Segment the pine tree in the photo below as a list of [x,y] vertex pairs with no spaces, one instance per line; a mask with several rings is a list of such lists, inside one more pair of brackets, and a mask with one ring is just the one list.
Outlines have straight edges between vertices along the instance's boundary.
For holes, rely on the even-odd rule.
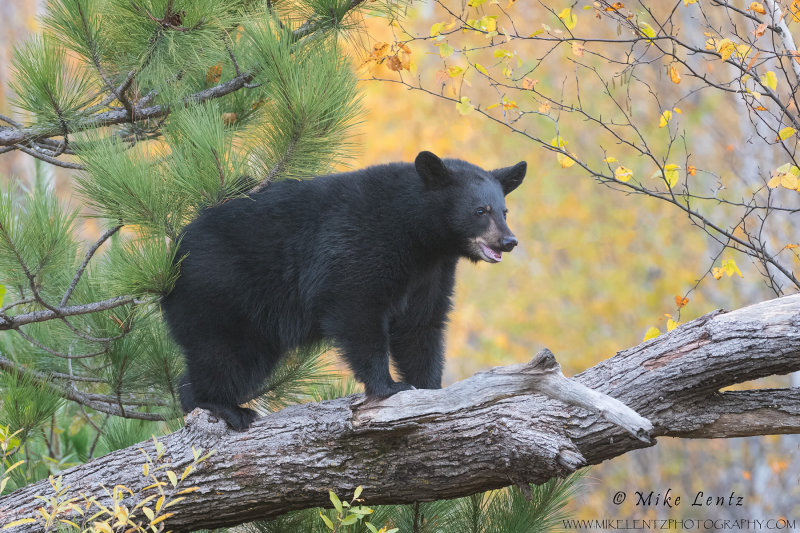
[[[363,0],[312,0],[305,2],[138,0],[52,0],[43,19],[44,31],[18,46],[14,53],[13,103],[26,124],[1,115],[3,151],[18,148],[42,160],[80,170],[75,179],[78,208],[69,206],[48,187],[42,166],[32,187],[10,182],[0,197],[0,283],[4,291],[0,314],[0,356],[2,401],[0,424],[20,431],[18,445],[27,457],[68,456],[59,446],[74,447],[71,462],[132,443],[181,424],[176,387],[182,364],[180,354],[166,334],[158,303],[180,274],[175,255],[182,228],[202,209],[257,190],[274,180],[323,174],[345,159],[354,146],[350,139],[360,111],[355,75],[342,45],[344,35],[358,30]],[[314,380],[320,381],[320,349],[293,355],[274,376],[262,404],[271,410],[300,398]],[[7,486],[8,490],[50,473],[44,462],[34,460]],[[103,234],[90,243],[80,237],[80,223],[87,218],[97,218]]]

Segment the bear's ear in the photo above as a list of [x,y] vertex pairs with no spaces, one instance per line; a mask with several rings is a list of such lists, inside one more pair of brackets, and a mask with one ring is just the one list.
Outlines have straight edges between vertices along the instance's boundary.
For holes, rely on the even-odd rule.
[[493,169],[492,174],[500,183],[504,193],[504,195],[507,195],[519,186],[522,182],[526,174],[527,164],[524,160],[513,166],[494,170]]
[[446,187],[453,181],[449,171],[439,157],[428,151],[422,151],[417,156],[415,160],[415,167],[418,174],[428,190],[429,189],[438,189]]

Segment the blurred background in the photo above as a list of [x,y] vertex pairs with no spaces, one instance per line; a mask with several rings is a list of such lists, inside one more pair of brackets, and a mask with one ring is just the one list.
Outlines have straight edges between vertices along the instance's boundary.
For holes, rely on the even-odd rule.
[[[430,150],[443,157],[462,158],[489,169],[527,161],[529,171],[524,185],[508,197],[509,223],[521,244],[498,265],[460,263],[455,305],[447,338],[446,384],[459,380],[483,369],[527,360],[542,347],[552,349],[568,377],[641,341],[650,326],[665,331],[667,318],[679,316],[674,297],[685,295],[710,268],[718,248],[673,206],[645,197],[628,196],[597,183],[576,167],[562,168],[553,154],[476,113],[461,115],[455,106],[398,84],[367,80],[373,75],[384,77],[397,74],[387,70],[361,73],[365,112],[358,128],[358,152],[348,164],[353,168],[398,160],[411,161],[420,150]],[[654,448],[634,452],[592,468],[571,508],[578,518],[800,518],[800,438],[795,435],[702,441],[662,438]],[[719,175],[732,175],[752,162],[753,154],[736,148],[747,138],[750,123],[743,123],[719,99],[698,97],[684,105],[684,112],[697,118],[693,148],[705,168],[714,168]],[[732,309],[774,297],[755,268],[745,256],[735,256],[744,277],[705,278],[680,311],[681,323],[719,308]],[[10,57],[13,46],[39,29],[37,18],[47,3],[41,0],[2,0],[0,12],[0,113],[15,116],[9,104]],[[743,495],[743,507],[647,509],[613,505],[612,496],[619,490],[663,493],[669,488],[686,501],[702,490],[707,495]],[[443,61],[434,47],[425,42],[409,44],[415,68],[404,76],[432,86]],[[394,42],[393,32],[384,19],[368,19],[366,34],[351,44],[354,64],[359,65],[377,42]],[[431,26],[445,17],[430,4],[418,3],[403,17],[404,30],[427,34]],[[0,155],[0,177],[30,181],[34,173],[34,160],[21,152]],[[55,184],[59,196],[70,198],[73,184],[71,171],[38,163]],[[563,71],[538,71],[538,83],[559,86],[564,77],[576,75],[566,58]],[[591,131],[576,123],[561,132],[577,146],[593,143]],[[541,25],[522,0],[516,1],[514,20],[533,29]],[[471,86],[472,101],[492,101],[492,88]],[[93,220],[84,219],[80,226],[87,239],[99,232]],[[790,378],[776,378],[756,385],[788,386]],[[655,66],[654,83],[669,83],[661,78]]]

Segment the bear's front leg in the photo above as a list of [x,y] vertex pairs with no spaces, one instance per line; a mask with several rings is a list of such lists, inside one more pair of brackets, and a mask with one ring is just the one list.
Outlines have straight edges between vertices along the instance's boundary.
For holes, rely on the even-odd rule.
[[[361,322],[357,324],[353,319],[355,314],[338,314],[340,318],[328,327],[334,330],[331,335],[357,379],[364,384],[366,396],[370,398],[384,398],[402,391],[414,389],[410,384],[402,382],[395,382],[390,375],[388,353],[389,349],[388,328],[385,320]],[[371,316],[361,312],[360,317]],[[381,315],[373,313],[372,317]]]
[[442,387],[444,332],[444,324],[410,326],[402,323],[393,326],[390,335],[390,349],[392,358],[397,368],[405,381],[419,389],[438,389]]

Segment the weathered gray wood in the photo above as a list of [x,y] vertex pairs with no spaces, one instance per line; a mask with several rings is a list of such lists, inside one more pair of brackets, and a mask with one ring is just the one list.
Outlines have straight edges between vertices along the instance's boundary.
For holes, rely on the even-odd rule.
[[[370,504],[412,502],[460,496],[513,483],[540,482],[654,443],[632,436],[646,433],[648,419],[653,425],[651,436],[718,437],[793,432],[800,428],[800,395],[796,389],[717,393],[722,387],[768,375],[800,371],[800,295],[793,295],[727,313],[714,312],[640,345],[621,352],[573,378],[570,386],[547,366],[547,353],[527,365],[514,365],[485,372],[440,391],[408,391],[371,405],[359,395],[321,403],[293,406],[259,420],[247,433],[233,433],[201,411],[192,412],[184,429],[161,439],[176,470],[191,462],[191,447],[218,450],[190,480],[201,489],[170,509],[177,514],[167,522],[169,528],[177,531],[236,524],[259,518],[269,518],[294,509],[327,504],[327,489],[347,496],[357,485],[364,485],[364,496]],[[126,484],[142,498],[141,453],[136,445],[63,472],[71,491],[104,498],[100,485]],[[39,482],[0,499],[0,524],[34,514],[41,503],[32,496],[50,494],[49,484]],[[618,399],[622,406],[587,409],[570,404],[585,402],[584,386]],[[21,526],[8,531],[41,531],[34,526]],[[152,443],[141,446],[152,451]]]

